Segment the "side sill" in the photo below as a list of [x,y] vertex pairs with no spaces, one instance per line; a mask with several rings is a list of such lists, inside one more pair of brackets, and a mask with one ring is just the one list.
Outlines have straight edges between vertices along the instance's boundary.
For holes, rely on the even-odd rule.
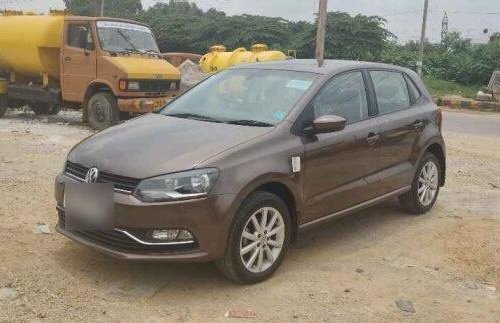
[[326,216],[319,218],[303,224],[298,227],[298,231],[301,232],[320,224],[333,219],[344,216],[354,213],[358,211],[374,205],[382,201],[390,198],[404,193],[410,190],[412,187],[407,186],[375,198],[361,203],[348,208]]

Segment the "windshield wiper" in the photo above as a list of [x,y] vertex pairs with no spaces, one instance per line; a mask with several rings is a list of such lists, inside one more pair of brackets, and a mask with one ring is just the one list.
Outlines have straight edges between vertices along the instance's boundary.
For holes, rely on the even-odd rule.
[[240,120],[230,120],[225,122],[229,124],[242,125],[250,126],[263,127],[273,127],[274,125],[270,123],[255,120],[251,120],[244,119]]
[[173,113],[171,114],[163,114],[166,116],[176,117],[181,118],[192,119],[196,120],[214,122],[221,123],[224,121],[217,119],[213,118],[208,116],[200,115],[192,113]]

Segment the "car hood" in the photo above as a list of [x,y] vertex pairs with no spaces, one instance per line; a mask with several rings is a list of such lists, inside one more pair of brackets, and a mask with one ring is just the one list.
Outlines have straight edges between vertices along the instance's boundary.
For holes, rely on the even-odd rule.
[[165,116],[157,114],[148,114],[100,132],[88,138],[73,148],[68,157],[69,161],[80,164],[86,167],[96,167],[102,171],[118,175],[141,179],[168,173],[192,169],[202,162],[222,152],[272,131],[273,127],[255,127],[234,125],[201,121]]

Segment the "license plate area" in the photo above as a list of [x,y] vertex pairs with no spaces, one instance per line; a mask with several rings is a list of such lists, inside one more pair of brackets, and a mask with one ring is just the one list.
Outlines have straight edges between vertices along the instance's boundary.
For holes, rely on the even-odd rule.
[[109,183],[66,183],[64,191],[64,199],[63,204],[65,211],[65,229],[70,230],[110,230],[115,227],[114,214],[114,191],[113,184]]

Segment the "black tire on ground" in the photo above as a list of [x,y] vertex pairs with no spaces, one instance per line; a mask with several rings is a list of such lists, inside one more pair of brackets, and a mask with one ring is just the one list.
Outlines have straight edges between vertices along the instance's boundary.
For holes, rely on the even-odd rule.
[[8,100],[6,95],[0,95],[0,117],[3,117],[6,112],[8,108]]
[[[414,178],[412,182],[411,189],[407,192],[399,196],[399,201],[402,208],[406,211],[417,215],[424,214],[432,208],[436,201],[439,193],[441,176],[442,176],[442,170],[439,162],[435,155],[431,153],[426,153],[421,160],[418,165]],[[433,163],[437,168],[437,186],[435,194],[431,201],[425,206],[420,200],[418,191],[420,186],[419,185],[419,178],[423,168],[423,167],[429,163]]]
[[[266,192],[259,191],[248,197],[242,204],[236,215],[230,230],[227,244],[225,252],[221,259],[216,262],[217,267],[226,277],[238,283],[245,284],[251,284],[260,282],[270,278],[280,265],[289,247],[291,234],[291,228],[290,213],[288,208],[284,201],[274,194]],[[271,207],[277,210],[282,216],[285,229],[284,239],[281,250],[274,263],[268,269],[258,273],[251,272],[244,265],[240,255],[240,243],[244,228],[250,218],[255,212],[264,207]]]
[[109,93],[101,92],[95,94],[91,96],[87,103],[86,109],[88,122],[91,127],[97,130],[102,130],[118,123],[119,121],[119,111],[117,101],[115,97]]
[[53,115],[57,114],[60,110],[60,106],[58,104],[46,103],[38,102],[29,103],[30,110],[31,109],[35,114],[40,115]]

